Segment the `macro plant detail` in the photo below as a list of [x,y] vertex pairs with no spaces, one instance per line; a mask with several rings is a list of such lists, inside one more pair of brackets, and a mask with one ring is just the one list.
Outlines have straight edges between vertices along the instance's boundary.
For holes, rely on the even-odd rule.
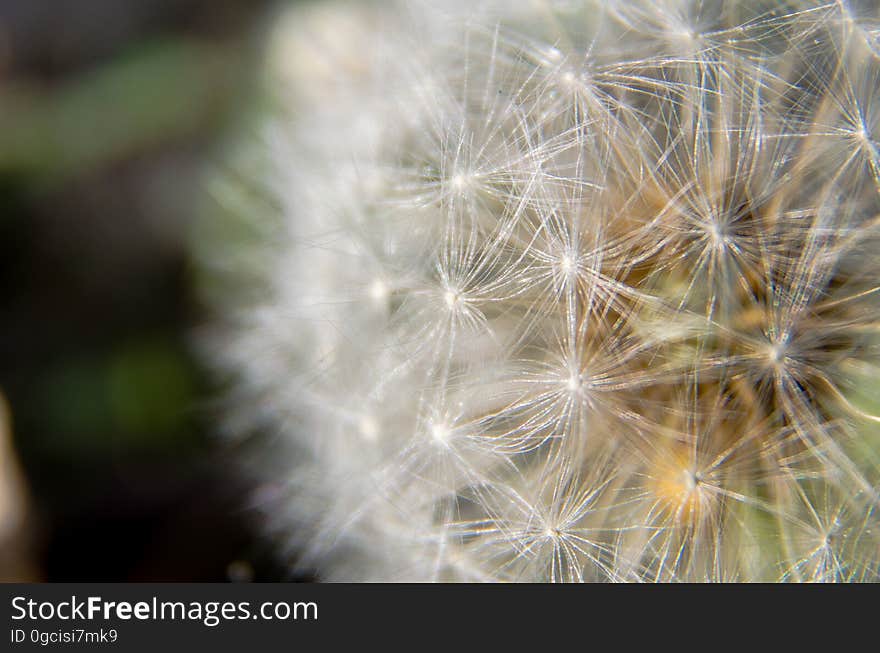
[[205,250],[206,267],[241,292],[213,296],[226,318],[211,355],[235,377],[229,429],[268,431],[255,458],[274,494],[262,500],[270,524],[297,555],[298,564],[329,580],[550,581],[873,581],[880,579],[880,131],[880,10],[874,2],[537,0],[529,2],[331,3],[297,7],[279,21],[268,52],[270,104],[259,134],[215,187],[237,241]]

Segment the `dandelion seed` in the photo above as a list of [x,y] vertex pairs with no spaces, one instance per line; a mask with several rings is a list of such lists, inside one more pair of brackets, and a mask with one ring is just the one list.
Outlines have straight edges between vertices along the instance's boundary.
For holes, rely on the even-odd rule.
[[370,285],[369,292],[370,297],[377,302],[380,302],[386,299],[389,293],[389,290],[386,284],[380,280],[376,280]]
[[455,290],[447,290],[444,294],[444,300],[447,307],[451,310],[453,310],[457,308],[462,300],[461,294]]
[[447,426],[442,423],[431,424],[430,428],[431,436],[436,443],[443,445],[447,445],[450,436],[450,432]]
[[379,431],[379,426],[375,420],[370,416],[363,416],[359,421],[358,426],[360,434],[362,435],[364,439],[370,442],[374,442],[378,439]]

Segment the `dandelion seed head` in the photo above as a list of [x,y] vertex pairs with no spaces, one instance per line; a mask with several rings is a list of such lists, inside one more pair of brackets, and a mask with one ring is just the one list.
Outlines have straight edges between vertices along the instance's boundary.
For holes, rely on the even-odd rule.
[[229,430],[273,433],[256,465],[268,485],[290,488],[266,500],[267,521],[305,569],[331,580],[499,581],[875,581],[880,579],[880,423],[876,379],[880,377],[880,98],[879,13],[872,2],[685,0],[552,0],[525,3],[403,0],[360,4],[330,1],[296,8],[278,25],[268,50],[271,94],[264,127],[219,185],[217,214],[234,222],[203,249],[221,322],[210,356],[233,383]]

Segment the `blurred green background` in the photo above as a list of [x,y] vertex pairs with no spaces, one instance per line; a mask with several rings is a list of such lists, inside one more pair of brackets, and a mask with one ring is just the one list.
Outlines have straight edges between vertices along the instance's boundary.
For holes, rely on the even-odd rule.
[[286,578],[283,564],[272,556],[247,505],[252,488],[236,470],[230,445],[220,445],[211,430],[211,387],[188,342],[204,316],[192,292],[193,273],[185,241],[201,199],[203,170],[218,159],[252,97],[259,37],[273,8],[259,0],[0,0],[0,388],[11,414],[11,437],[30,493],[29,511],[12,536],[22,555],[0,571],[0,577],[51,580],[278,580]]

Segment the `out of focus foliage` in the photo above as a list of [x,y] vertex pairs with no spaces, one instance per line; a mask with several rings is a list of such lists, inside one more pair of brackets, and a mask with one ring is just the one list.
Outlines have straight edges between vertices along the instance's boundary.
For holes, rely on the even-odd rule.
[[72,0],[14,0],[0,4],[0,381],[12,415],[12,440],[34,498],[28,530],[21,527],[18,540],[31,542],[33,568],[3,575],[58,580],[216,580],[276,576],[271,563],[254,547],[242,509],[243,484],[229,470],[205,426],[207,388],[189,350],[189,333],[199,322],[199,309],[192,297],[186,238],[202,192],[202,171],[221,151],[231,124],[246,113],[251,93],[251,62],[267,3],[242,0],[95,0],[85,4]]

